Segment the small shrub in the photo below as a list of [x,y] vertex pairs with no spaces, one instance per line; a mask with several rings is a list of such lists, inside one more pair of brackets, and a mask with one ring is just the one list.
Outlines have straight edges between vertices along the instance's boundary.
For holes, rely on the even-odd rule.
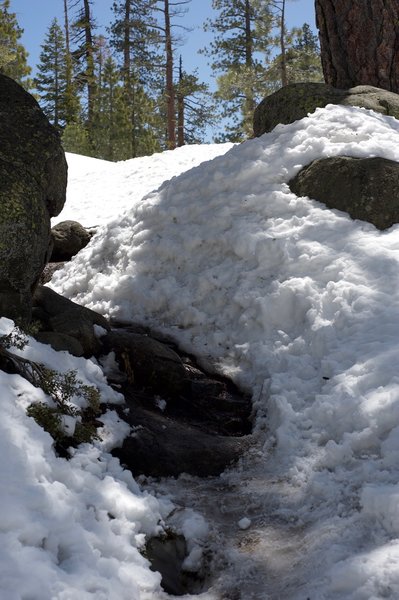
[[[77,371],[71,371],[61,373],[48,369],[43,369],[41,387],[45,393],[51,397],[55,405],[54,407],[41,403],[31,404],[28,409],[28,414],[34,418],[53,438],[56,442],[75,446],[81,443],[88,443],[99,438],[94,421],[100,413],[100,393],[94,386],[85,385],[77,379]],[[62,424],[62,416],[69,416],[76,419],[75,431],[72,436],[67,435]],[[86,399],[87,407],[79,409],[73,402],[74,397]]]
[[[0,366],[12,367],[11,372],[16,372],[29,381],[36,387],[40,387],[52,399],[54,406],[41,402],[31,404],[27,410],[27,414],[35,419],[38,424],[50,434],[58,445],[64,447],[75,446],[81,443],[91,442],[96,439],[100,439],[97,433],[95,418],[101,413],[100,404],[100,393],[94,386],[86,385],[77,379],[77,372],[73,370],[63,373],[47,368],[43,365],[9,352],[11,348],[23,349],[29,341],[20,327],[15,327],[9,334],[0,336]],[[75,429],[73,435],[68,435],[62,421],[65,416],[75,419]],[[86,401],[86,408],[80,408],[73,402],[77,397]],[[32,333],[34,329],[30,328],[28,333]]]

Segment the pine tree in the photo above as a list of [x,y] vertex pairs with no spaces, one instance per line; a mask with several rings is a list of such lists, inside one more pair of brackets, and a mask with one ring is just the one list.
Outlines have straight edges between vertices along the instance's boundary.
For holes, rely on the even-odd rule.
[[200,81],[196,72],[192,75],[183,70],[182,58],[180,55],[179,68],[179,79],[176,88],[177,110],[177,145],[180,147],[187,144],[203,143],[207,128],[215,124],[215,107],[212,101],[208,85]]
[[231,124],[227,128],[227,133],[223,139],[228,139],[232,141],[240,141],[252,133],[252,116],[256,103],[264,93],[265,69],[266,60],[269,54],[269,37],[271,25],[271,16],[268,0],[213,0],[212,6],[218,13],[215,19],[205,22],[205,30],[215,32],[215,37],[208,48],[201,51],[212,59],[211,65],[213,72],[218,73],[216,99],[222,103],[223,109],[222,116],[231,120]]
[[159,147],[157,140],[161,135],[159,130],[155,104],[161,85],[159,74],[161,59],[158,49],[160,39],[154,14],[155,0],[121,0],[114,2],[113,9],[115,19],[110,29],[111,35],[111,44],[119,58],[119,65],[123,86],[124,113],[128,115],[128,122],[126,133],[128,137],[127,142],[130,147],[130,154],[127,158],[149,154]]
[[32,70],[27,63],[28,55],[24,47],[19,41],[23,33],[23,29],[19,27],[15,13],[9,12],[10,4],[10,0],[2,0],[0,3],[0,73],[7,75],[22,85],[28,90],[32,82],[27,78]]
[[81,110],[80,101],[78,95],[76,82],[74,76],[74,68],[72,55],[70,45],[70,35],[69,12],[68,0],[64,0],[64,26],[65,48],[66,57],[65,62],[65,98],[64,98],[66,118],[67,123],[79,122]]
[[65,126],[67,122],[72,120],[68,97],[67,96],[67,58],[64,34],[57,20],[58,19],[54,19],[49,28],[44,42],[40,56],[40,62],[37,68],[37,74],[34,80],[35,87],[39,94],[39,101],[45,113],[54,126],[61,129]]
[[[285,46],[285,85],[298,82],[323,82],[323,77],[319,45],[317,36],[313,34],[308,24],[306,23],[300,28],[295,28],[286,33]],[[268,76],[268,88],[272,91],[279,89],[282,85],[282,55],[280,53],[272,60],[267,72]]]
[[176,88],[174,78],[174,68],[175,48],[180,40],[173,35],[172,31],[175,26],[175,19],[185,14],[187,6],[192,0],[176,0],[172,2],[168,0],[156,0],[155,7],[161,17],[158,21],[158,28],[161,33],[160,41],[164,46],[164,90],[166,125],[166,144],[168,149],[174,149],[176,146]]
[[320,51],[318,40],[318,36],[312,33],[310,25],[304,22],[303,26],[295,31],[292,37],[292,45],[288,52],[287,61],[287,77],[289,83],[302,82],[323,82],[323,76]]
[[75,82],[79,90],[84,90],[87,102],[86,119],[86,124],[89,140],[92,136],[93,122],[96,97],[96,83],[94,63],[94,52],[95,52],[93,32],[96,26],[92,15],[91,8],[92,0],[83,0],[74,3],[74,6],[79,8],[71,25],[71,29],[72,33],[71,40],[73,47],[71,51],[75,69]]

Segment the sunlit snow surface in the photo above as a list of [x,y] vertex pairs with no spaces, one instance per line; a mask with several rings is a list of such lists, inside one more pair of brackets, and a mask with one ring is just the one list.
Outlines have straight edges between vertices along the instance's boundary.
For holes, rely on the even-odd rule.
[[[320,600],[335,599],[367,600],[399,597],[399,391],[399,304],[398,300],[399,226],[382,233],[370,225],[291,193],[286,183],[305,165],[317,158],[338,155],[385,157],[399,162],[399,122],[361,109],[330,106],[305,119],[231,149],[227,153],[165,182],[157,192],[144,187],[129,174],[129,168],[140,177],[149,164],[146,158],[139,170],[134,160],[116,165],[70,156],[70,182],[81,181],[85,201],[58,218],[73,218],[89,226],[107,222],[103,215],[126,212],[103,226],[87,248],[53,278],[52,287],[65,295],[113,318],[144,323],[172,335],[179,343],[253,392],[258,440],[241,465],[209,483],[190,478],[154,485],[154,489],[194,502],[192,506],[211,520],[211,534],[219,525],[226,560],[209,598],[248,599]],[[76,553],[85,555],[80,581],[73,567],[62,570],[62,560],[42,542],[51,528],[30,537],[8,533],[13,547],[33,548],[32,563],[41,551],[45,581],[49,561],[52,569],[49,599],[102,598],[83,586],[101,566],[120,587],[113,597],[105,586],[103,598],[162,598],[154,576],[127,547],[115,545],[107,522],[104,538],[90,520],[90,495],[84,494],[85,508],[77,501],[80,469],[73,476],[74,499],[67,505],[79,526],[72,540]],[[38,473],[33,481],[40,488],[43,468],[52,482],[58,470],[74,468],[50,456],[49,440],[10,403],[12,417],[40,441],[44,463],[29,457]],[[30,516],[21,522],[31,522],[40,510],[46,515],[45,502],[18,483],[14,495]],[[138,532],[154,526],[167,503],[132,489],[141,502],[156,502],[144,512],[149,524],[136,526]],[[135,591],[128,597],[126,580],[118,575],[130,558],[138,574]],[[22,598],[14,564],[17,556],[12,550],[11,582]],[[177,171],[156,175],[154,188]],[[66,594],[52,591],[66,582],[71,582]],[[197,147],[202,161],[213,147]],[[103,563],[104,547],[98,554],[96,544],[106,544],[107,560]],[[58,528],[61,550],[63,536],[71,529]],[[238,527],[243,518],[251,523],[247,530]],[[84,447],[83,456],[95,452]],[[85,538],[91,550],[86,553]]]

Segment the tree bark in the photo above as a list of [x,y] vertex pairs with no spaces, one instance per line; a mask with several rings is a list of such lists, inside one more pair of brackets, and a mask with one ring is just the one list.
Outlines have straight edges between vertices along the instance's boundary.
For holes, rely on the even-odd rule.
[[184,97],[182,89],[183,77],[182,56],[180,56],[179,69],[179,85],[177,97],[177,111],[178,115],[177,134],[177,143],[178,147],[182,147],[185,143],[185,125],[184,102]]
[[288,83],[287,71],[286,56],[286,48],[285,41],[286,37],[285,14],[285,0],[282,0],[281,7],[281,12],[280,35],[280,40],[281,62],[281,84],[284,88]]
[[175,92],[173,78],[173,56],[171,30],[169,7],[169,0],[164,0],[165,33],[166,65],[166,93],[167,115],[167,141],[168,149],[172,149],[176,148],[176,130],[175,101]]
[[358,85],[371,85],[399,93],[399,1],[392,0],[315,0],[316,21],[319,32],[323,70],[326,83],[338,88],[345,89]]
[[94,49],[93,44],[92,27],[92,23],[89,0],[83,0],[84,10],[84,20],[85,42],[86,68],[87,87],[88,95],[88,124],[89,136],[93,125],[94,109],[94,104],[96,92],[96,88],[94,70],[94,60],[93,53]]

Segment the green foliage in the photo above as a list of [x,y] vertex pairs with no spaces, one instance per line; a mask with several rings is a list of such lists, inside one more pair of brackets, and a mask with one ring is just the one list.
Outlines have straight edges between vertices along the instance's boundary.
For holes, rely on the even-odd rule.
[[86,156],[93,156],[94,154],[92,146],[88,136],[88,132],[84,124],[80,121],[78,122],[71,122],[66,125],[62,134],[62,144],[65,151],[68,152],[79,154]]
[[[95,387],[82,384],[77,378],[77,371],[69,371],[65,373],[59,373],[50,369],[43,369],[40,388],[52,399],[54,407],[41,402],[31,404],[26,412],[35,419],[53,438],[56,442],[64,445],[76,445],[87,442],[91,442],[95,439],[100,439],[92,419],[100,414],[100,393]],[[72,417],[75,421],[75,429],[72,435],[67,434],[63,426],[63,417]],[[86,402],[86,408],[80,409],[73,401],[77,396]]]
[[[164,118],[161,109],[164,83],[162,73],[163,63],[161,51],[162,45],[160,29],[155,17],[157,0],[120,0],[113,4],[114,20],[110,27],[111,45],[115,52],[117,62],[113,65],[121,85],[116,89],[113,118],[117,126],[117,131],[112,145],[119,144],[120,148],[114,160],[147,155],[160,150],[165,131]],[[110,90],[108,81],[106,92]]]
[[61,415],[58,408],[53,408],[42,402],[38,402],[30,405],[27,410],[27,414],[31,417],[46,431],[51,435],[55,442],[61,442],[65,437],[65,433],[62,428],[62,422]]
[[[287,83],[308,82],[322,82],[324,81],[317,35],[313,34],[308,24],[305,22],[301,28],[294,28],[287,36],[286,63]],[[269,85],[275,90],[280,87],[280,70],[281,55],[277,55],[270,65],[268,72]]]
[[226,133],[221,140],[226,141],[242,141],[252,133],[252,121],[254,108],[259,100],[265,95],[266,67],[270,51],[271,14],[268,0],[253,0],[249,3],[242,0],[213,0],[212,6],[218,13],[215,19],[206,21],[204,30],[214,32],[215,36],[209,47],[201,51],[212,59],[211,66],[217,77],[218,88],[215,97],[221,108],[221,117],[229,120]]
[[70,79],[68,72],[69,64],[63,31],[59,25],[57,19],[54,19],[49,29],[42,47],[42,51],[40,55],[40,61],[34,83],[39,95],[39,102],[43,110],[49,119],[56,127],[63,128],[67,122],[76,118],[79,113],[80,106],[76,91]]
[[10,0],[2,0],[0,3],[0,73],[7,75],[22,85],[28,90],[30,86],[30,80],[27,78],[31,70],[27,63],[28,54],[23,46],[19,41],[22,35],[23,31],[18,24],[15,13],[9,12],[10,4]]
[[0,336],[0,346],[7,350],[14,347],[20,350],[24,349],[24,348],[28,342],[28,340],[24,332],[18,327],[14,327],[12,331],[8,334]]
[[182,116],[184,121],[183,127],[184,131],[184,143],[195,144],[203,142],[207,127],[214,125],[216,121],[215,116],[216,111],[214,101],[209,89],[208,85],[200,81],[196,72],[190,74],[183,70],[182,65],[182,61],[180,61],[180,75],[178,84],[176,86],[176,94],[178,110],[183,110],[183,115],[177,118],[178,126]]
[[[100,439],[97,433],[95,419],[101,413],[100,404],[100,393],[94,386],[86,385],[77,379],[77,372],[72,370],[64,373],[60,373],[12,353],[11,348],[23,349],[28,341],[23,332],[20,328],[16,327],[8,334],[0,337],[0,356],[2,363],[12,365],[13,369],[37,387],[41,388],[51,399],[51,404],[40,402],[31,404],[27,410],[27,414],[35,419],[39,425],[49,432],[57,444],[65,449],[69,446]],[[63,421],[67,418],[72,419],[74,426],[74,432],[68,433]],[[83,409],[77,404],[84,404]]]

